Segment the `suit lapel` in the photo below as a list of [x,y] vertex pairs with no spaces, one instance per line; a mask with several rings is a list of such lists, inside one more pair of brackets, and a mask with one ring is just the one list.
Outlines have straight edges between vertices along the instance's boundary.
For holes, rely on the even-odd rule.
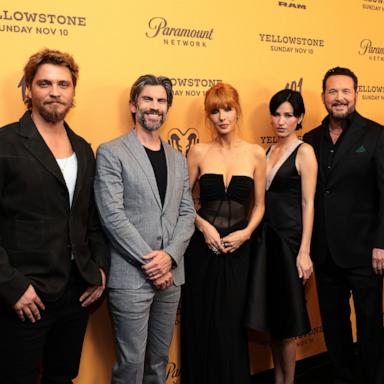
[[20,121],[20,135],[24,138],[23,143],[26,149],[39,161],[41,165],[51,173],[58,181],[66,187],[65,181],[56,160],[53,155],[49,148],[40,134],[31,118],[29,110],[23,116]]
[[162,205],[158,189],[154,172],[151,164],[147,154],[143,146],[139,141],[133,129],[126,137],[126,145],[129,152],[134,156],[136,160],[143,172],[150,186],[154,196],[160,208],[162,207]]
[[163,147],[165,152],[167,167],[167,182],[166,193],[164,201],[163,211],[165,211],[167,207],[167,206],[171,200],[173,192],[175,179],[175,157],[173,152],[172,154],[173,149],[167,144],[163,142]]
[[85,176],[88,158],[86,153],[81,146],[78,138],[70,128],[67,124],[65,125],[67,133],[73,149],[76,155],[77,161],[77,174],[74,194],[72,202],[72,207],[74,206],[83,185]]
[[354,148],[360,140],[364,133],[363,124],[364,126],[363,120],[357,115],[353,122],[348,128],[348,132],[345,132],[345,137],[343,137],[339,147],[336,152],[333,165],[331,172],[336,168],[340,161],[348,151]]

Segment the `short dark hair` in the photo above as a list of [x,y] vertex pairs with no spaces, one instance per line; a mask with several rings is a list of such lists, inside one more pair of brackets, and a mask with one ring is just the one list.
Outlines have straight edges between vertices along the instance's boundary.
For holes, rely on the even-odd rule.
[[322,83],[322,89],[324,93],[326,88],[326,83],[329,77],[337,75],[341,75],[350,77],[353,80],[354,84],[354,90],[357,91],[358,85],[358,79],[354,72],[352,72],[349,68],[341,67],[337,66],[328,70],[324,76]]
[[[45,48],[30,56],[27,63],[24,68],[24,78],[26,86],[30,88],[34,78],[37,72],[39,67],[44,64],[51,64],[61,66],[68,68],[71,74],[73,85],[75,89],[77,82],[79,74],[79,68],[73,57],[70,54],[56,50]],[[32,108],[31,100],[28,96],[24,101],[28,109]]]
[[[147,74],[139,77],[134,83],[131,88],[130,94],[130,98],[129,102],[136,106],[139,95],[143,89],[147,85],[156,86],[160,85],[165,89],[167,96],[167,103],[168,109],[172,105],[173,99],[173,95],[172,84],[171,80],[167,77],[163,76],[156,76],[151,74]],[[132,113],[133,120],[135,121],[135,113]]]
[[[289,102],[292,106],[293,110],[293,115],[297,118],[305,114],[305,107],[304,102],[302,96],[300,92],[289,89],[283,89],[276,93],[271,99],[269,104],[269,108],[271,115],[274,115],[281,104],[285,102]],[[302,128],[301,122],[297,124],[296,130]]]

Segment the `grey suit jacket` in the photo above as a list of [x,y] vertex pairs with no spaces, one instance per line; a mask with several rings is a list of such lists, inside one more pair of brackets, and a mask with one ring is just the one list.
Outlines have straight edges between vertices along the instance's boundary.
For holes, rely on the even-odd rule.
[[163,142],[167,165],[167,186],[165,199],[162,207],[153,169],[144,148],[138,139],[133,129],[130,133],[102,145],[97,149],[96,164],[95,191],[96,201],[102,224],[110,241],[111,247],[111,263],[108,284],[110,288],[120,288],[137,289],[144,284],[146,277],[141,268],[145,261],[142,257],[153,250],[163,249],[173,258],[173,277],[175,285],[180,285],[184,283],[184,268],[183,255],[194,230],[195,211],[189,185],[188,173],[185,159],[181,154],[170,147],[167,143]]

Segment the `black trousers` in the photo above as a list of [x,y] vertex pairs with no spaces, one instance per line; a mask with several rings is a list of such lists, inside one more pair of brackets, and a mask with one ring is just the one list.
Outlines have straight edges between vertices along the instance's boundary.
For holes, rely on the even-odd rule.
[[83,341],[85,333],[88,315],[87,309],[80,306],[79,298],[86,288],[85,284],[74,267],[66,290],[59,300],[52,302],[43,301],[47,309],[40,311],[41,319],[32,324],[27,318],[24,323],[19,319],[13,309],[0,312],[0,383],[7,384],[36,384],[41,374],[41,384],[69,384],[77,376],[78,372]]
[[[324,264],[316,265],[316,276],[319,302],[325,340],[334,371],[335,383],[353,383],[376,384],[380,373],[380,359],[382,358],[383,340],[382,293],[382,278],[375,275],[371,267],[363,267],[346,269],[338,267],[329,256]],[[350,316],[351,311],[349,301],[352,293],[356,316],[358,355],[355,357]]]

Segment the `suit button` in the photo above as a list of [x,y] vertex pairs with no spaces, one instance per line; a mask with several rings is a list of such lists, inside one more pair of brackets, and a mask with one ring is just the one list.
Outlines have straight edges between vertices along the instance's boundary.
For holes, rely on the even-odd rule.
[[331,191],[330,190],[326,190],[324,193],[324,195],[330,195]]
[[157,236],[157,240],[161,240],[162,238],[162,236]]
[[67,248],[70,249],[71,249],[71,244],[67,244]]

